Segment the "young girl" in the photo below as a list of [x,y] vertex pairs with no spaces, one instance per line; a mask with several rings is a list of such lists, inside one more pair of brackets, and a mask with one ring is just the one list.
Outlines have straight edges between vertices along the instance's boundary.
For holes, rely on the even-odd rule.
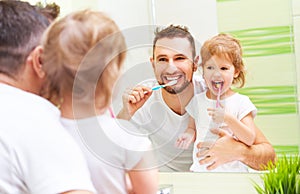
[[[181,134],[176,143],[177,147],[185,149],[194,141],[193,162],[190,171],[199,172],[207,171],[207,165],[200,165],[199,159],[196,155],[199,151],[196,145],[200,142],[206,142],[207,149],[218,139],[217,130],[224,130],[237,140],[242,142],[249,146],[253,144],[255,140],[255,128],[254,117],[256,116],[257,110],[248,97],[237,93],[232,90],[232,84],[239,84],[240,87],[243,87],[245,83],[245,69],[242,57],[242,51],[241,46],[238,40],[227,34],[220,34],[205,42],[201,50],[201,55],[202,61],[201,65],[203,69],[203,76],[208,89],[204,92],[194,96],[186,108],[191,117],[185,133]],[[246,172],[248,168],[242,163],[238,161],[234,161],[212,170],[218,172]],[[211,130],[215,131],[213,134]]]
[[[125,194],[131,192],[136,193],[151,194],[156,193],[157,189],[158,178],[157,169],[153,168],[151,161],[150,142],[147,138],[135,135],[136,129],[126,121],[117,120],[106,115],[107,111],[110,106],[114,85],[121,72],[121,68],[124,62],[126,49],[125,40],[123,36],[115,22],[103,13],[94,11],[84,10],[72,13],[59,20],[54,21],[46,33],[43,42],[44,53],[42,58],[43,64],[47,79],[46,93],[51,101],[59,106],[61,111],[62,117],[61,121],[66,129],[74,138],[78,143],[85,155],[88,163],[93,183],[98,193],[106,194],[115,193]],[[129,176],[130,184],[127,182]],[[129,189],[127,185],[131,185]]]

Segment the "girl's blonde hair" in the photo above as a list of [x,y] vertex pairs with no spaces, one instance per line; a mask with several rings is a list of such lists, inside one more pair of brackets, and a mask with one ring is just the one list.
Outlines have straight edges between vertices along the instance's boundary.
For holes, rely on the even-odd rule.
[[200,52],[201,56],[201,61],[202,59],[201,66],[202,66],[213,56],[215,55],[221,57],[225,57],[226,59],[231,61],[234,66],[236,71],[239,72],[239,75],[233,79],[233,84],[235,84],[239,83],[239,87],[243,87],[245,83],[245,68],[242,57],[242,49],[239,40],[228,34],[222,33],[221,33],[211,39],[206,41],[202,47]]
[[102,107],[107,107],[110,103],[113,87],[125,58],[126,44],[123,36],[115,22],[103,13],[89,10],[85,10],[72,13],[52,23],[50,27],[44,35],[43,42],[44,52],[42,58],[43,68],[46,73],[46,82],[44,95],[53,102],[60,100],[67,93],[72,93],[74,97],[82,98],[92,92],[100,92],[102,96],[105,96],[105,102]]

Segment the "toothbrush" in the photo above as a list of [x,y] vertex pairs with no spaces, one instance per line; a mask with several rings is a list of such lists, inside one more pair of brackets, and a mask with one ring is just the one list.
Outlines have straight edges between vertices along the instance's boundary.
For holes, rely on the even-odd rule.
[[218,93],[217,97],[216,108],[219,108],[220,104],[220,100],[221,88],[221,83],[216,83],[216,87],[218,88]]
[[167,86],[175,85],[177,82],[177,80],[173,80],[167,83],[167,84],[155,86],[150,89],[154,91],[157,90],[158,90]]

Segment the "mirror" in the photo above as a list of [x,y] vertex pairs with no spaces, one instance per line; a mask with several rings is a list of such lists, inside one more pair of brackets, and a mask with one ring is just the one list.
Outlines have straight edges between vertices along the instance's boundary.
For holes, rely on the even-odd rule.
[[162,1],[154,0],[141,1],[129,0],[124,1],[118,0],[94,0],[88,1],[69,0],[56,2],[61,5],[62,15],[73,10],[85,8],[92,8],[104,11],[114,18],[120,27],[124,31],[128,46],[127,59],[125,63],[124,72],[117,84],[113,106],[115,113],[120,110],[122,94],[125,88],[133,86],[143,80],[153,77],[152,69],[149,58],[152,53],[153,28],[157,25],[180,24],[188,26],[197,43],[197,54],[203,41],[219,32],[229,32],[236,36],[241,42],[243,48],[245,64],[247,68],[246,86],[236,91],[249,96],[258,109],[258,114],[255,120],[258,126],[273,145],[278,155],[282,153],[298,153],[298,147],[300,140],[299,128],[298,100],[300,96],[296,93],[300,90],[300,70],[296,63],[300,63],[295,52],[299,56],[300,47],[299,43],[300,35],[295,33],[300,31],[300,21],[294,16],[299,14],[292,4],[296,5],[296,1],[277,0],[273,1],[261,0],[242,1],[232,0],[190,0],[182,1],[166,0]]
[[[289,154],[298,153],[300,140],[299,129],[299,119],[297,99],[298,99],[297,91],[300,84],[297,80],[297,71],[299,75],[299,70],[296,65],[295,52],[300,49],[299,43],[294,41],[297,37],[295,26],[293,22],[293,16],[292,1],[278,0],[270,6],[270,1],[258,1],[260,0],[248,1],[220,0],[207,2],[189,0],[182,4],[169,0],[155,1],[155,23],[165,25],[173,23],[178,24],[184,24],[189,27],[197,42],[201,44],[205,39],[219,32],[228,32],[236,36],[241,42],[244,54],[244,60],[247,70],[246,85],[241,89],[236,90],[242,94],[248,95],[258,109],[258,114],[255,120],[256,124],[263,132],[274,147],[278,156],[284,153]],[[146,79],[153,76],[151,65],[147,60],[152,53],[151,39],[148,46],[142,47],[147,51],[143,52],[141,47],[129,50],[129,56],[124,76],[120,79],[123,84],[125,80],[130,82],[129,86],[131,87],[140,82],[142,76]],[[117,112],[120,104],[114,103],[114,107]],[[204,7],[209,8],[210,13],[206,13]],[[143,58],[141,62],[134,57]],[[140,78],[134,78],[134,74]],[[206,37],[200,40],[199,37]],[[125,75],[129,72],[130,76]]]

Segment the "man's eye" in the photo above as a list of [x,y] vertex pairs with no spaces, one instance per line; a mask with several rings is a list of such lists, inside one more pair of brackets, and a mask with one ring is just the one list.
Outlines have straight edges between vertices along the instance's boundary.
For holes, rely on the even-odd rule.
[[159,58],[158,61],[162,62],[166,62],[168,60],[165,58]]
[[213,69],[215,69],[211,66],[207,66],[206,70],[207,69],[212,70]]
[[183,57],[177,57],[176,60],[185,60],[187,58]]

